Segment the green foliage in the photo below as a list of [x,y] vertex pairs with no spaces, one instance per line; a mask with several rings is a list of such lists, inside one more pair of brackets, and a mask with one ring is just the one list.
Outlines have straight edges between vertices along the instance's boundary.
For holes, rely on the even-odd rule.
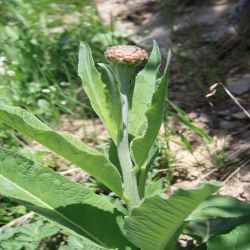
[[196,220],[208,218],[213,216],[214,217],[223,217],[227,218],[240,216],[244,215],[248,215],[250,212],[250,204],[239,200],[233,197],[229,196],[216,196],[216,195],[208,198],[199,206],[193,212],[188,219],[189,220]]
[[19,205],[18,205],[14,202],[11,201],[5,197],[0,197],[0,226],[2,226],[7,223],[15,219],[19,216],[24,215],[27,211],[26,207]]
[[237,226],[250,220],[250,204],[240,201],[235,198],[228,196],[212,196],[207,199],[199,206],[194,210],[187,220],[189,223],[184,231],[185,233],[189,234],[203,242],[207,241],[212,237],[216,235],[228,232],[233,229]]
[[83,87],[89,98],[92,106],[94,110],[98,115],[105,125],[109,132],[114,142],[116,142],[116,127],[114,123],[117,119],[115,120],[112,115],[108,107],[115,105],[115,103],[112,104],[112,99],[108,99],[105,93],[105,86],[102,81],[100,73],[96,70],[89,46],[85,43],[80,44],[78,73],[81,78],[83,85]]
[[[97,16],[94,6],[87,0],[77,4],[73,4],[68,1],[63,1],[55,3],[45,0],[40,1],[36,0],[30,2],[17,0],[9,1],[1,0],[0,45],[0,55],[6,58],[3,67],[6,69],[4,74],[0,74],[1,81],[0,86],[6,93],[1,92],[0,99],[5,98],[5,101],[28,108],[38,115],[43,115],[44,119],[59,118],[59,111],[68,112],[76,107],[75,99],[77,95],[76,88],[78,81],[75,74],[75,63],[77,59],[76,52],[79,39],[83,39],[88,40],[95,36],[103,27]],[[76,13],[83,10],[86,14],[81,17]],[[74,14],[74,18],[70,17]]]
[[0,120],[13,128],[18,130],[28,136],[37,141],[51,150],[69,160],[89,173],[101,181],[120,196],[122,195],[121,178],[117,170],[100,152],[85,145],[80,141],[68,134],[62,132],[58,132],[53,130],[38,119],[24,110],[14,107],[2,104],[0,104]]
[[163,177],[162,179],[154,180],[148,180],[146,184],[145,193],[145,197],[154,196],[159,194],[163,194],[164,193],[163,182]]
[[67,245],[61,245],[59,248],[59,250],[70,250],[74,249],[81,250],[105,250],[105,248],[101,247],[86,239],[83,239],[74,235],[70,235],[67,240]]
[[[125,228],[127,232],[127,238],[138,247],[146,250],[155,249],[165,249],[166,246],[176,241],[180,235],[184,220],[201,202],[221,186],[217,183],[210,182],[212,183],[206,183],[194,189],[188,190],[180,189],[172,194],[168,199],[158,196],[146,198],[139,207],[133,209],[130,216],[125,220]],[[166,248],[170,250],[171,248]]]
[[[77,53],[79,40],[88,41],[92,45],[94,56],[98,61],[103,59],[102,51],[109,45],[127,41],[122,34],[113,31],[112,27],[104,26],[97,13],[95,6],[91,0],[75,1],[65,0],[61,1],[35,0],[30,1],[18,0],[0,0],[0,89],[0,101],[10,104],[23,107],[48,122],[56,124],[60,118],[61,113],[86,117],[93,116],[93,112],[85,94],[78,91],[80,85],[80,81],[75,73],[77,70]],[[20,143],[14,139],[9,131],[5,130],[0,132],[0,145],[8,143],[10,147],[17,148]]]
[[[201,138],[206,144],[211,142],[211,137],[202,129],[198,127],[188,118],[186,113],[176,105],[167,98],[166,99],[166,103],[176,112],[173,112],[169,109],[166,111],[167,115],[172,115],[178,119],[181,123],[187,127],[195,134]],[[182,136],[180,136],[184,144],[186,144],[188,143],[184,137]],[[189,144],[185,146],[188,148],[190,148]]]
[[[159,132],[163,117],[166,91],[167,89],[167,84],[169,71],[168,67],[171,55],[169,51],[169,56],[167,64],[166,69],[163,75],[160,79],[152,98],[152,102],[148,109],[146,110],[145,115],[147,119],[147,123],[142,134],[137,137],[135,137],[131,143],[131,147],[132,155],[136,165],[136,168],[140,168],[146,163],[149,156],[150,151],[154,143]],[[143,112],[143,110],[140,111]]]
[[[136,165],[136,167],[140,169],[147,160],[149,155],[150,150],[154,143],[159,132],[162,121],[164,110],[165,97],[167,88],[168,74],[168,68],[164,73],[159,82],[154,94],[152,98],[152,102],[149,108],[147,109],[145,114],[147,118],[147,124],[142,135],[135,138],[131,143],[131,147],[132,155]],[[169,55],[169,61],[170,59],[170,53]]]
[[0,100],[15,105],[24,107],[37,115],[41,116],[48,121],[59,119],[61,112],[71,114],[77,107],[81,115],[92,115],[86,95],[78,93],[77,89],[80,85],[80,81],[75,73],[77,70],[77,53],[78,45],[80,40],[88,41],[92,45],[94,56],[98,61],[103,60],[102,52],[107,46],[117,43],[121,41],[126,42],[122,35],[113,31],[111,27],[104,26],[97,13],[95,6],[91,0],[75,1],[65,0],[61,1],[35,0],[30,1],[18,0],[0,0],[0,62]]
[[153,94],[155,90],[156,86],[156,82],[158,75],[158,69],[160,65],[161,61],[161,57],[160,52],[158,46],[156,42],[154,42],[152,51],[148,61],[144,69],[138,73],[135,80],[135,84],[133,92],[132,105],[131,109],[129,113],[129,133],[135,136],[141,135],[142,133],[141,128],[147,120],[145,114],[152,101]]
[[250,231],[250,223],[246,224],[243,224],[237,227],[227,234],[217,236],[208,241],[207,246],[207,250],[219,250],[223,249],[242,250],[246,250],[250,249],[250,243],[249,239]]
[[[100,68],[101,66],[101,71],[102,79],[106,86],[106,90],[105,92],[107,105],[111,115],[116,127],[116,137],[121,136],[122,130],[122,102],[120,97],[121,85],[116,76],[114,70],[111,66],[111,65],[104,64],[99,63]],[[116,140],[113,142],[116,143]]]
[[100,196],[76,183],[70,181],[66,178],[55,172],[49,169],[43,168],[31,161],[17,154],[5,149],[0,149],[0,189],[2,194],[26,206],[30,209],[41,215],[58,223],[63,226],[80,234],[103,246],[112,247],[121,247],[125,245],[126,241],[120,230],[116,220],[117,217],[123,215],[117,209],[107,198]]
[[45,238],[49,236],[54,235],[60,230],[55,224],[50,222],[46,222],[40,219],[40,220],[35,221],[21,226],[13,227],[9,227],[1,231],[0,238],[0,249],[3,250],[14,250],[12,249],[19,250],[26,249],[33,250],[37,250],[41,244],[41,241]]

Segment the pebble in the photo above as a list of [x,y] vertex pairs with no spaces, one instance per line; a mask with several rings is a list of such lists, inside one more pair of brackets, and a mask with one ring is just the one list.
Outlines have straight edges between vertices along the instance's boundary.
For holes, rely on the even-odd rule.
[[242,120],[249,119],[249,117],[242,111],[243,112],[238,112],[231,115],[231,117],[237,119]]
[[250,74],[246,74],[241,77],[242,78],[236,79],[234,78],[228,79],[227,84],[227,86],[230,92],[237,95],[241,95],[249,91],[250,91]]
[[221,120],[219,124],[220,128],[227,130],[231,129],[235,127],[235,124],[233,122],[225,120]]

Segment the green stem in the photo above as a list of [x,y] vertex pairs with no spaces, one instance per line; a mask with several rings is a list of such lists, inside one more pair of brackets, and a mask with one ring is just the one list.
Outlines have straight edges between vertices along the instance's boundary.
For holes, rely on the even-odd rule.
[[121,88],[122,110],[122,115],[123,129],[122,134],[120,139],[118,135],[118,141],[117,146],[118,156],[120,163],[122,171],[124,186],[124,193],[128,200],[128,207],[130,211],[134,207],[139,205],[140,201],[138,192],[136,176],[132,172],[133,168],[133,164],[130,155],[128,137],[128,108],[129,110],[128,97],[129,83],[132,77],[133,73],[133,67],[126,65],[116,65],[116,68],[118,75],[119,80],[121,84]]
[[141,199],[143,199],[145,195],[145,186],[146,180],[145,171],[145,167],[142,167],[140,170],[139,174],[138,185],[139,195]]

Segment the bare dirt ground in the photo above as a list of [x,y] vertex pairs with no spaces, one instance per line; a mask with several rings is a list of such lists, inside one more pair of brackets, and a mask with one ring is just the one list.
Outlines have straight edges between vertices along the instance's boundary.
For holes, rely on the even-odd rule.
[[125,33],[136,43],[149,49],[155,38],[165,57],[169,47],[173,52],[173,62],[171,70],[169,93],[169,98],[186,112],[191,120],[210,134],[214,140],[207,150],[193,134],[172,118],[170,120],[171,126],[177,131],[181,131],[187,136],[194,146],[193,153],[189,152],[176,144],[170,142],[171,154],[175,155],[174,185],[170,188],[185,187],[190,187],[202,180],[213,179],[224,181],[224,187],[220,190],[221,194],[232,195],[240,199],[250,201],[250,120],[227,94],[222,88],[214,95],[207,100],[206,96],[209,92],[209,86],[222,81],[246,110],[250,111],[250,97],[249,93],[250,87],[250,60],[249,45],[245,44],[244,38],[240,39],[235,27],[234,18],[237,8],[238,1],[221,0],[217,1],[204,1],[204,3],[190,4],[186,6],[179,4],[165,5],[153,0],[95,0],[101,16],[106,24],[110,23],[111,19],[116,19],[116,29]]

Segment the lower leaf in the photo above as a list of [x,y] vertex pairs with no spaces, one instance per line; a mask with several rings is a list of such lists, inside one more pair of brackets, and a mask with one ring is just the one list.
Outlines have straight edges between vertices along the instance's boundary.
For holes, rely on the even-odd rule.
[[142,248],[144,250],[158,250],[165,249],[167,245],[173,247],[173,239],[177,239],[181,232],[180,228],[182,227],[185,220],[190,213],[205,199],[214,192],[217,191],[220,186],[219,182],[207,182],[201,185],[200,185],[193,189],[188,190],[184,189],[180,189],[175,192],[167,199],[160,196],[147,197],[140,206],[132,210],[131,214],[125,221],[125,227],[127,238],[138,247]]
[[117,216],[123,216],[116,208],[106,197],[100,196],[76,183],[69,180],[65,177],[49,169],[41,167],[33,162],[15,153],[0,147],[0,193],[26,206],[31,210],[59,224],[68,229],[93,241],[102,246],[123,249],[129,244],[123,235],[117,223]]
[[250,204],[239,200],[233,197],[227,196],[220,196],[216,195],[210,197],[200,204],[191,214],[188,218],[189,223],[183,232],[194,237],[203,242],[216,235],[228,232],[237,226],[247,221],[250,221]]
[[250,232],[250,222],[249,224],[245,224],[238,226],[233,230],[226,234],[220,235],[213,238],[207,242],[207,249],[210,250],[220,250],[224,249],[237,250],[249,250],[250,248],[250,242],[249,238]]

